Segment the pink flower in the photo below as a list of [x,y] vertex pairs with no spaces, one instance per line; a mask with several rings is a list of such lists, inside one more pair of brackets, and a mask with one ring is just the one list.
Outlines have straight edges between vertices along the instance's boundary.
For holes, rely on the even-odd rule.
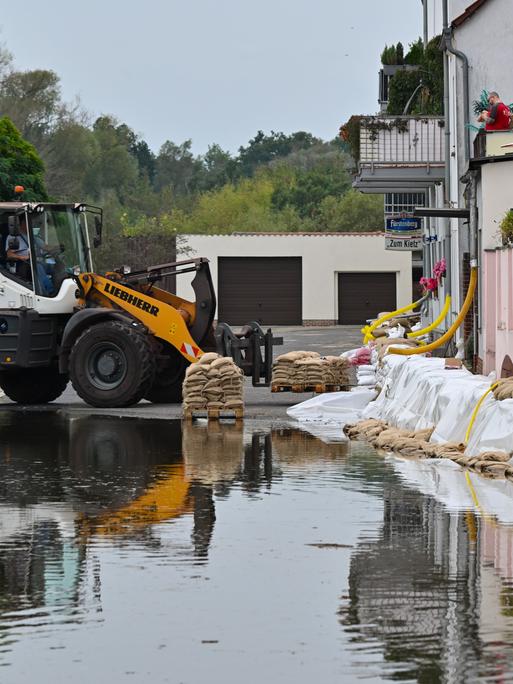
[[433,275],[438,281],[443,277],[446,275],[446,262],[445,258],[443,258],[436,263],[435,264],[433,270]]

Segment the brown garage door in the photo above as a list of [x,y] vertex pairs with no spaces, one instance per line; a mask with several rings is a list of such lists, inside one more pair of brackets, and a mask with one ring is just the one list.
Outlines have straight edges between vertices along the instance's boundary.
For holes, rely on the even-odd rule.
[[263,325],[302,325],[302,261],[300,257],[218,257],[218,320],[233,325],[241,325],[253,319]]
[[380,311],[393,311],[396,307],[396,276],[395,272],[390,273],[374,272],[366,273],[338,273],[338,324],[364,324],[366,320],[373,317]]

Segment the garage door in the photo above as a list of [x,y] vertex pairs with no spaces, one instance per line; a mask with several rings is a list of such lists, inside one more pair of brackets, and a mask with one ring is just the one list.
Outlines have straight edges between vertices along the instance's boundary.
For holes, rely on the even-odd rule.
[[302,325],[302,261],[300,257],[218,257],[218,319],[232,325],[240,325],[255,319],[262,325]]
[[338,324],[364,324],[366,320],[373,317],[380,311],[393,311],[396,307],[396,276],[395,272],[390,273],[374,272],[366,273],[338,273]]

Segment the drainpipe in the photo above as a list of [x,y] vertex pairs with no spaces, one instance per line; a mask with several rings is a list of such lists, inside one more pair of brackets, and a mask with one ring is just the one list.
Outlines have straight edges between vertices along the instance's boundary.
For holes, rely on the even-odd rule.
[[424,45],[424,49],[427,45],[428,41],[428,0],[422,0],[423,4],[423,25],[424,41],[423,39]]
[[[449,166],[450,154],[449,101],[449,66],[448,53],[452,54],[462,62],[463,78],[462,88],[463,92],[464,122],[465,131],[464,140],[464,148],[465,154],[464,165],[466,171],[470,158],[470,143],[469,114],[470,110],[469,87],[469,63],[466,55],[452,46],[452,31],[449,25],[448,12],[448,0],[443,0],[443,20],[442,47],[444,50],[444,97],[446,138],[446,179],[449,183],[447,187],[447,198],[450,202],[450,172]],[[450,220],[449,222],[449,235],[450,233]],[[445,100],[447,94],[447,102]]]
[[[468,194],[468,204],[470,212],[469,225],[469,241],[470,263],[470,268],[477,268],[478,264],[478,217],[477,194],[477,171],[470,170],[462,177],[462,181],[467,184]],[[474,359],[477,354],[478,349],[477,340],[477,309],[474,302],[473,307],[472,327],[473,339],[473,349]]]
[[[442,40],[441,48],[444,50],[443,58],[444,80],[444,116],[445,120],[444,131],[445,153],[445,165],[444,170],[445,174],[444,187],[444,203],[445,207],[450,207],[451,193],[451,175],[450,170],[451,148],[451,135],[449,111],[450,96],[449,83],[449,59],[446,47],[446,41]],[[445,240],[446,274],[446,293],[452,296],[452,248],[451,221],[448,217],[445,221]],[[443,26],[444,36],[448,25],[448,11],[447,0],[444,0]],[[425,0],[425,7],[428,1]]]
[[465,135],[464,139],[465,147],[465,167],[470,159],[470,131],[468,125],[470,123],[469,116],[470,109],[469,88],[469,64],[467,56],[462,52],[455,49],[452,45],[452,30],[449,26],[448,21],[448,0],[443,0],[443,22],[442,45],[443,49],[447,52],[452,54],[462,61],[463,81],[462,85],[463,91],[464,120],[465,130]]

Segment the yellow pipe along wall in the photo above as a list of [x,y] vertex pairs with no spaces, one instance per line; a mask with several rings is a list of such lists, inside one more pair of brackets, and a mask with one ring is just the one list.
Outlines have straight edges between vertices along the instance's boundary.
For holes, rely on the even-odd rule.
[[471,307],[477,284],[477,266],[473,265],[471,269],[470,281],[465,300],[461,309],[455,321],[445,334],[430,344],[415,348],[395,348],[392,346],[388,348],[388,353],[392,354],[408,356],[418,354],[423,354],[441,346],[450,340],[462,323],[470,308]]
[[450,307],[451,301],[451,296],[447,295],[445,303],[440,314],[435,321],[434,321],[428,326],[420,330],[412,332],[407,334],[407,338],[415,338],[427,334],[433,330],[444,321],[446,317]]
[[364,345],[372,339],[375,339],[372,334],[373,331],[385,322],[397,316],[419,307],[426,299],[427,294],[420,299],[406,306],[384,315],[375,321],[370,325],[364,327],[360,330],[364,335]]

